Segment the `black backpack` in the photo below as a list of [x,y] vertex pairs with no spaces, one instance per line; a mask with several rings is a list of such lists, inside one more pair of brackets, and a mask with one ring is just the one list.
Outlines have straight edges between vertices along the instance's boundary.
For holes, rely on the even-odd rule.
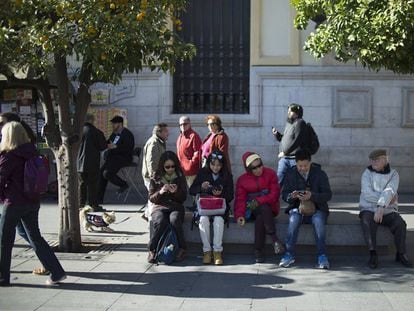
[[310,152],[312,155],[316,153],[318,150],[320,146],[319,140],[317,135],[312,126],[311,123],[306,123],[307,127],[307,136],[305,149],[306,147]]
[[155,254],[155,259],[157,263],[162,262],[168,265],[172,264],[175,260],[179,248],[177,236],[174,228],[170,223],[161,236],[156,249]]

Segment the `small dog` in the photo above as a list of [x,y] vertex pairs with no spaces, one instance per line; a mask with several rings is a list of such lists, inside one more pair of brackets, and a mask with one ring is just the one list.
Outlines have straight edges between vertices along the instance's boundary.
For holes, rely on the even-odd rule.
[[89,232],[93,232],[95,227],[100,229],[105,232],[113,232],[115,231],[108,226],[113,223],[114,223],[116,219],[114,211],[110,212],[104,212],[103,215],[92,214],[94,209],[91,207],[85,207],[80,210],[80,218],[83,226],[85,230]]

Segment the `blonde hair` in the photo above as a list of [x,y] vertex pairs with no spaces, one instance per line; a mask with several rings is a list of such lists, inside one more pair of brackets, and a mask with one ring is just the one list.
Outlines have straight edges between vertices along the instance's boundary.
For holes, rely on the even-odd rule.
[[12,121],[5,124],[2,128],[1,132],[2,136],[0,146],[0,152],[8,152],[13,150],[23,144],[30,142],[30,140],[25,129],[20,122]]

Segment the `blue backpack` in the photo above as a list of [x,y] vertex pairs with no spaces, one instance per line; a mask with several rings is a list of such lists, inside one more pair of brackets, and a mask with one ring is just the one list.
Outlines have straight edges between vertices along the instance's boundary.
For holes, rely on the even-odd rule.
[[178,250],[179,246],[178,245],[178,241],[176,233],[174,228],[170,223],[167,227],[161,236],[160,240],[159,240],[155,254],[155,260],[158,262],[162,262],[168,265],[172,264],[175,260]]
[[48,181],[49,171],[48,160],[42,155],[36,155],[26,160],[24,170],[24,187],[23,192],[24,196],[30,199],[37,200],[39,199],[41,194],[46,193],[48,189]]

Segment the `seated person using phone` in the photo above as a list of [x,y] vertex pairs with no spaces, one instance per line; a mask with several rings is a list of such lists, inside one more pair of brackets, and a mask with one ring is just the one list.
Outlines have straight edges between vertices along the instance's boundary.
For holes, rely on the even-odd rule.
[[286,175],[281,198],[289,204],[285,212],[289,214],[289,222],[288,231],[286,239],[286,252],[280,261],[279,266],[289,268],[295,261],[295,247],[298,235],[300,225],[303,223],[312,223],[314,229],[317,248],[317,268],[324,269],[329,269],[329,262],[326,255],[325,244],[325,232],[326,222],[329,212],[329,208],[327,202],[331,199],[332,195],[328,177],[319,164],[312,163],[310,152],[306,149],[302,149],[297,151],[295,155],[296,165],[288,170]]
[[158,243],[162,235],[170,223],[173,226],[177,235],[179,249],[177,254],[176,261],[180,261],[184,259],[186,246],[183,229],[184,213],[185,213],[183,204],[187,195],[187,185],[186,180],[181,168],[177,155],[171,151],[167,151],[161,154],[157,170],[154,175],[150,180],[149,191],[149,200],[152,204],[151,223],[153,230],[148,246],[149,252],[147,260],[150,263],[156,263],[155,253]]

